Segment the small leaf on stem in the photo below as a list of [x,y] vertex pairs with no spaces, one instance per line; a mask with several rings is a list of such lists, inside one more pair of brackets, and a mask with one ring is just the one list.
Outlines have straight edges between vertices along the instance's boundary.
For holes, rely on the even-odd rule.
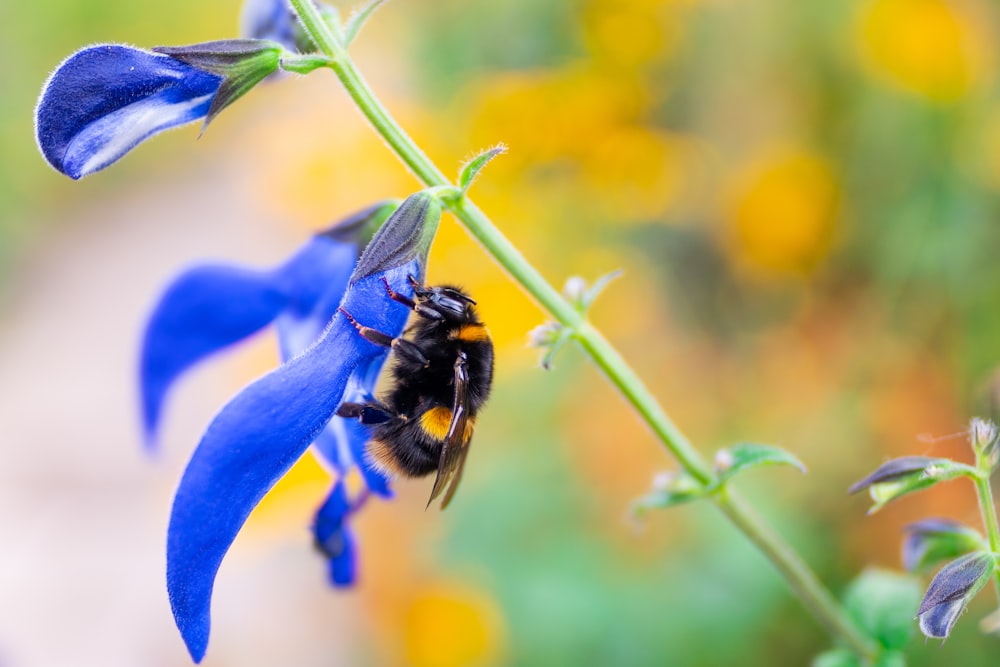
[[497,156],[506,152],[508,147],[501,143],[478,154],[467,162],[462,168],[459,176],[458,185],[462,193],[466,192],[476,179],[481,169],[485,166]]
[[383,4],[385,0],[369,0],[364,6],[360,7],[353,11],[345,23],[343,31],[343,43],[345,47],[350,45],[361,29],[370,17],[379,6]]
[[725,482],[748,469],[768,465],[788,465],[799,469],[802,473],[806,473],[806,468],[800,460],[788,452],[780,448],[776,447],[751,443],[740,443],[731,447],[720,450],[715,457],[715,466],[720,484]]

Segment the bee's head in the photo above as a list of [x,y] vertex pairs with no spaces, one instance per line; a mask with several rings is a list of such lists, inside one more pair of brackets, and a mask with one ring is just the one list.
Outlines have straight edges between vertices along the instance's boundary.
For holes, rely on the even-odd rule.
[[414,291],[415,300],[418,306],[418,312],[425,312],[430,311],[439,315],[441,319],[452,321],[464,321],[472,317],[475,301],[457,288],[448,286],[432,287],[415,286]]

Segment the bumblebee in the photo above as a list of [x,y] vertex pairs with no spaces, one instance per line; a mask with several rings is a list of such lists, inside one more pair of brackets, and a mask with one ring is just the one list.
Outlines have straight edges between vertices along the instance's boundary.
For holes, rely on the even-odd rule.
[[403,336],[396,338],[365,326],[344,309],[339,309],[367,341],[391,348],[389,371],[391,388],[379,399],[363,403],[344,402],[337,411],[338,416],[358,419],[373,430],[366,448],[375,465],[391,474],[417,478],[437,472],[428,505],[444,492],[441,509],[449,505],[461,478],[477,414],[487,399],[492,384],[494,349],[488,330],[475,313],[476,302],[458,288],[451,286],[424,287],[410,275],[409,281],[415,291],[413,300],[394,291],[383,277],[388,297],[414,311],[415,317]]

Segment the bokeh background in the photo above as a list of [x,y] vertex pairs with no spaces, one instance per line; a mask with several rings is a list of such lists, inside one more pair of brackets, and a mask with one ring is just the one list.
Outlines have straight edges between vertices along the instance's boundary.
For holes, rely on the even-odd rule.
[[[475,185],[474,198],[553,283],[625,269],[596,305],[592,317],[647,380],[670,414],[707,455],[743,439],[785,446],[807,463],[809,474],[775,468],[749,475],[738,484],[837,592],[867,565],[897,570],[901,526],[928,514],[978,523],[973,492],[960,482],[906,499],[868,518],[866,498],[847,496],[845,488],[888,457],[915,454],[967,457],[961,435],[971,415],[994,416],[994,380],[1000,360],[1000,100],[996,94],[998,6],[987,0],[548,0],[396,0],[378,13],[356,43],[355,58],[391,110],[447,172],[476,150],[504,140],[511,148]],[[263,86],[223,114],[201,138],[195,126],[155,138],[106,171],[76,183],[47,169],[32,143],[31,114],[38,89],[52,67],[81,45],[101,41],[177,45],[235,36],[239,1],[40,0],[0,3],[0,436],[0,666],[185,665],[189,660],[171,620],[163,585],[165,530],[172,493],[189,453],[214,412],[242,386],[277,363],[273,340],[266,334],[184,377],[168,405],[162,455],[152,460],[141,452],[135,381],[137,344],[145,316],[170,276],[196,260],[225,259],[263,266],[277,264],[313,230],[377,198],[406,195],[419,187],[352,108],[330,73]],[[545,374],[525,335],[545,317],[449,218],[433,250],[429,280],[460,282],[476,296],[499,346],[495,396],[480,420],[462,491],[448,512],[423,511],[428,481],[400,482],[397,501],[371,504],[357,523],[363,550],[359,585],[349,593],[329,590],[306,528],[330,481],[308,454],[255,512],[221,568],[207,665],[804,665],[829,642],[765,561],[709,506],[691,505],[631,522],[627,508],[672,461],[578,351],[566,349]],[[1000,645],[975,627],[995,602],[985,590],[944,647],[913,641],[910,664],[996,665]]]

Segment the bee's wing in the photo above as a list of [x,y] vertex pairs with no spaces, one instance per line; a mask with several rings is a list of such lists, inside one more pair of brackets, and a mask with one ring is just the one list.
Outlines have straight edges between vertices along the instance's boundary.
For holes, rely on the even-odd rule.
[[468,411],[468,370],[467,357],[464,352],[460,352],[454,367],[454,395],[451,422],[441,451],[436,479],[427,506],[439,496],[448,484],[448,488],[441,505],[441,510],[448,506],[460,481],[469,444]]

